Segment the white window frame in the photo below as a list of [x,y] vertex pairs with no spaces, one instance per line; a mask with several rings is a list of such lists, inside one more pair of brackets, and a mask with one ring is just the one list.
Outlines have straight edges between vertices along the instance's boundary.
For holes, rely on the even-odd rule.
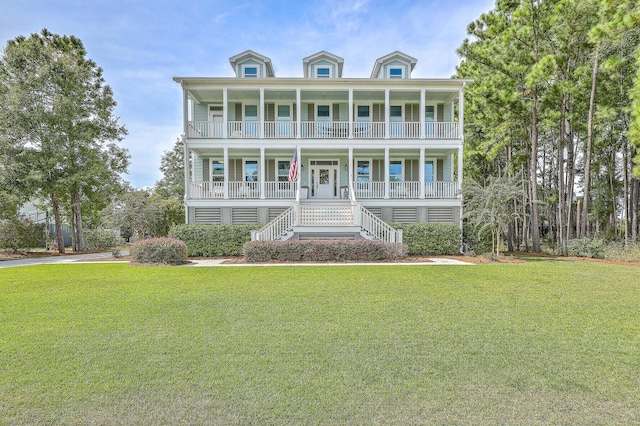
[[[404,120],[404,113],[405,108],[401,105],[390,105],[389,110],[389,121],[392,122],[403,122]],[[399,117],[397,116],[392,116],[391,111],[392,107],[393,108],[396,107],[400,108],[401,113]]]
[[[290,170],[290,167],[292,159],[290,158],[276,158],[275,161],[275,170],[276,168],[275,174],[276,182],[288,182],[288,178]],[[285,170],[285,173],[282,175],[280,175],[279,163],[282,162],[288,163],[288,165]],[[281,177],[284,177],[284,180],[280,180]]]
[[[373,163],[372,158],[355,158],[354,160],[355,164],[354,171],[355,176],[354,177],[354,182],[369,183],[373,181]],[[358,164],[359,161],[367,161],[369,164],[369,173],[370,174],[366,175],[368,178],[368,180],[364,181],[359,181]]]
[[[260,112],[259,109],[259,105],[257,104],[253,104],[247,103],[243,105],[242,111],[243,115],[243,120],[246,121],[258,121]],[[254,116],[247,116],[246,112],[246,108],[250,106],[252,106],[256,107],[256,115]]]
[[[259,182],[260,180],[260,160],[257,158],[243,158],[242,169],[242,181],[245,182]],[[251,163],[255,162],[256,164],[256,179],[255,181],[251,181],[247,180],[246,165],[248,162],[252,162]]]
[[[276,109],[275,114],[276,121],[290,121],[292,120],[292,116],[293,108],[292,104],[287,104],[284,103],[280,104],[276,104],[275,109]],[[279,112],[279,108],[285,106],[289,108],[289,115],[285,117],[280,117]]]
[[[356,121],[363,122],[371,122],[372,120],[373,108],[372,104],[357,104],[356,107],[355,115]],[[366,107],[369,109],[368,114],[369,112],[368,117],[359,117],[359,108],[362,107]]]
[[427,182],[436,182],[437,180],[437,159],[435,158],[425,158],[422,166],[424,170],[425,165],[430,162],[433,163],[433,169],[432,180],[428,180],[427,177],[428,177],[426,171],[424,173],[424,181]]
[[[315,68],[315,77],[318,78],[331,78],[332,76],[332,67],[327,65],[316,65]],[[320,75],[319,72],[320,69],[325,69],[329,72],[326,74]]]
[[217,181],[219,182],[224,182],[224,169],[225,165],[222,158],[218,158],[214,157],[215,158],[209,158],[209,181],[212,182],[216,182],[214,178],[214,166],[213,168],[214,163],[222,165],[222,173],[221,180]]
[[[245,78],[257,78],[259,77],[260,67],[259,65],[251,64],[243,64],[242,67],[242,77]],[[248,69],[252,69],[253,68],[257,69],[256,70],[255,76],[254,74],[247,74],[246,70]]]
[[[331,104],[317,104],[316,107],[316,120],[321,121],[332,121],[332,113],[333,105]],[[328,108],[328,113],[329,113],[328,117],[320,117],[319,113],[319,109],[320,107],[324,107],[327,106]]]
[[[390,182],[404,182],[405,180],[405,163],[404,158],[391,158],[389,161],[389,178]],[[401,180],[397,181],[392,179],[392,176],[396,176],[397,175],[392,175],[391,170],[392,163],[398,163],[396,162],[400,162],[401,168]]]
[[[403,79],[404,77],[404,67],[402,66],[389,66],[388,69],[388,78],[393,79]],[[400,75],[392,75],[392,70],[398,70],[400,71]]]
[[[423,113],[424,118],[425,122],[436,122],[437,120],[437,104],[433,103],[426,103],[425,105],[425,109]],[[427,120],[427,109],[428,107],[432,107],[433,109],[433,120]]]

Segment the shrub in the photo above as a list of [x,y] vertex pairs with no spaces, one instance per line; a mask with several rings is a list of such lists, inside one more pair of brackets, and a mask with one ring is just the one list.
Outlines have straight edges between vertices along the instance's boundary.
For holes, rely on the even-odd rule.
[[585,238],[575,239],[569,242],[568,247],[568,254],[572,256],[595,258],[604,258],[605,246],[604,241],[598,238],[586,237]]
[[45,224],[37,224],[29,220],[22,218],[16,218],[10,220],[0,221],[0,249],[8,249],[14,251],[21,249],[26,249],[43,246],[44,241],[44,235]]
[[84,233],[85,245],[88,250],[112,250],[118,247],[123,243],[122,239],[118,237],[110,230],[98,229],[96,230],[85,230]]
[[465,248],[465,254],[472,256],[476,253],[480,253],[491,252],[493,248],[492,245],[492,237],[490,229],[485,229],[479,233],[477,229],[472,225],[468,223],[463,223],[463,241]]
[[461,230],[458,225],[450,223],[390,223],[390,225],[397,229],[403,229],[403,243],[407,245],[408,255],[450,255],[459,254],[460,250],[461,236]]
[[243,244],[251,240],[251,231],[260,229],[263,225],[237,225],[222,224],[218,225],[179,225],[172,228],[169,232],[169,237],[175,238],[184,242],[187,247],[188,256],[202,256],[206,257],[217,256],[241,256],[243,252]]
[[245,259],[248,263],[266,262],[271,260],[286,261],[368,261],[391,260],[406,256],[406,248],[405,244],[385,243],[380,241],[366,240],[290,240],[288,241],[251,241],[244,244],[243,248]]
[[608,260],[622,261],[627,262],[640,262],[640,245],[636,244],[631,244],[626,246],[622,243],[611,243],[606,246],[604,252],[604,258]]
[[187,257],[187,248],[184,242],[172,238],[162,237],[160,238],[153,238],[144,240],[140,240],[132,245],[130,249],[131,256],[134,261],[144,263],[178,263],[186,261]]

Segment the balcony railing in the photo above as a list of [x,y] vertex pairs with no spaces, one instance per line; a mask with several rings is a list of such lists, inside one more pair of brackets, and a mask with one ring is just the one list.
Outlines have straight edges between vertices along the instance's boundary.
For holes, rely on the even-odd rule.
[[[257,138],[274,139],[292,138],[315,139],[346,139],[351,136],[355,139],[421,139],[422,135],[421,122],[390,122],[388,128],[385,122],[354,122],[352,131],[348,122],[326,121],[302,121],[298,130],[298,123],[294,121],[269,121],[263,122],[248,120],[244,121],[227,121],[227,138],[253,139]],[[188,138],[205,138],[220,139],[224,138],[224,123],[220,122],[200,121],[190,121],[188,127]],[[424,139],[459,139],[459,122],[424,122]]]
[[[203,182],[190,182],[189,199],[224,199],[224,182]],[[456,198],[458,194],[458,182],[452,181],[437,181],[435,182],[425,182],[424,197],[428,199],[435,199]],[[228,186],[228,199],[261,199],[259,182],[231,181]],[[264,186],[265,190],[264,199],[295,199],[297,187],[297,182],[283,182],[267,181]],[[414,181],[390,182],[388,195],[390,199],[420,199],[420,182]],[[385,199],[385,182],[354,182],[356,199]]]

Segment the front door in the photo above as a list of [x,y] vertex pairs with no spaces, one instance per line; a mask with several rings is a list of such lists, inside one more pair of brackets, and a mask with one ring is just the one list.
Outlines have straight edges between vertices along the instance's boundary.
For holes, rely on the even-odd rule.
[[334,165],[316,165],[311,167],[311,198],[337,198],[339,194],[338,187],[338,166]]

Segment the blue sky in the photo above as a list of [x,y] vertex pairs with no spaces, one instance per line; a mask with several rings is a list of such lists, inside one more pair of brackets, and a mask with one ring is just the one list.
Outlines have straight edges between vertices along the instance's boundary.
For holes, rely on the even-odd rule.
[[466,36],[466,28],[469,23],[493,8],[494,0],[397,0],[393,1],[363,0],[284,1],[212,0],[155,1],[93,0],[0,0],[0,42],[4,48],[7,41],[19,35],[28,35],[44,28],[59,34],[75,35],[83,41],[90,58],[103,68],[106,81],[113,89],[118,106],[115,112],[130,133],[122,143],[132,156],[129,174],[123,177],[136,187],[152,186],[160,178],[159,165],[162,152],[171,148],[181,132],[181,91],[179,85],[172,81],[172,76],[234,76],[228,58],[247,49],[251,49],[271,58],[277,77],[302,77],[302,59],[323,49],[345,58],[343,77],[369,77],[376,59],[397,49],[418,59],[413,77],[451,77],[458,62],[455,50]]

